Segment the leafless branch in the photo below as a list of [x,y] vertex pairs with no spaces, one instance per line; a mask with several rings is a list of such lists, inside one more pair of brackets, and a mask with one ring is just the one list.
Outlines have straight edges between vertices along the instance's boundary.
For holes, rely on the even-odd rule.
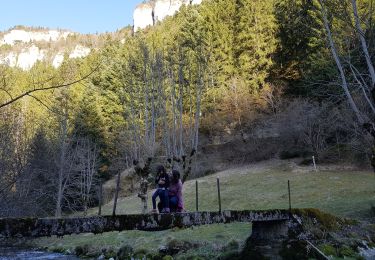
[[37,92],[50,90],[62,88],[70,86],[85,80],[86,79],[90,77],[93,73],[97,71],[100,65],[100,63],[98,66],[94,68],[94,69],[84,76],[77,80],[63,84],[56,85],[48,87],[44,87],[34,88],[23,93],[17,96],[2,104],[0,104],[0,109],[1,109],[21,99],[26,96],[28,96],[33,93]]

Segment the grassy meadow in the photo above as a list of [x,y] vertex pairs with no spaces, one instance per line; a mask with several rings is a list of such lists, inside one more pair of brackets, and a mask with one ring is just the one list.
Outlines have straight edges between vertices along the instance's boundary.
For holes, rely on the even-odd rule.
[[[355,171],[348,169],[339,169],[332,167],[322,167],[317,173],[310,167],[300,167],[286,161],[271,161],[271,166],[262,163],[253,165],[239,167],[197,179],[199,190],[199,211],[213,211],[218,209],[218,201],[216,179],[220,177],[222,205],[222,209],[279,209],[288,208],[288,196],[287,183],[290,179],[292,204],[293,208],[318,208],[324,211],[343,217],[362,219],[369,219],[371,213],[370,209],[372,204],[375,204],[375,174],[369,171]],[[132,214],[141,212],[141,206],[140,199],[134,195],[129,197],[118,198],[117,214]],[[185,182],[183,192],[186,210],[195,212],[195,180]],[[103,214],[112,214],[113,200],[102,207]],[[151,196],[153,191],[151,190],[148,195],[149,208],[151,209]],[[90,209],[90,215],[94,215],[98,212],[97,208]]]
[[[243,166],[198,179],[199,191],[199,210],[218,210],[216,179],[220,177],[222,204],[222,209],[271,209],[288,207],[288,198],[287,181],[290,180],[291,188],[292,206],[296,208],[313,207],[343,217],[367,220],[371,218],[371,206],[375,201],[375,175],[369,171],[356,171],[348,169],[344,170],[333,167],[321,167],[317,173],[309,167],[299,167],[291,162],[283,161],[272,161],[270,167],[268,163]],[[186,243],[194,248],[176,256],[183,259],[190,255],[198,255],[208,258],[214,258],[221,254],[229,244],[242,244],[251,233],[251,224],[245,223],[233,223],[231,224],[213,225],[183,229],[178,229],[156,232],[130,231],[120,232],[110,232],[98,235],[88,234],[73,235],[60,238],[43,238],[34,240],[35,245],[55,250],[74,250],[75,247],[87,245],[94,252],[104,248],[116,250],[123,245],[131,245],[135,251],[157,252],[160,246],[176,243]],[[140,199],[134,195],[129,197],[119,199],[118,214],[140,213]],[[184,196],[187,211],[195,211],[195,180],[184,183]],[[112,202],[103,206],[103,214],[112,214]],[[97,208],[89,210],[91,215],[96,214]],[[151,190],[148,197],[151,198]]]

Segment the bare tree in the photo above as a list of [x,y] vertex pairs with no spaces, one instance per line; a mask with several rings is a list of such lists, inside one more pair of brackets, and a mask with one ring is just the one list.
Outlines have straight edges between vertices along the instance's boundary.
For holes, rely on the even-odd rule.
[[[333,35],[328,18],[328,13],[325,0],[319,0],[320,8],[327,37],[332,55],[340,75],[341,81],[340,85],[345,94],[346,99],[351,109],[355,114],[357,123],[364,129],[366,134],[372,137],[374,143],[375,139],[375,127],[374,123],[375,111],[374,95],[375,73],[373,64],[370,57],[364,31],[362,28],[358,12],[356,0],[351,0],[352,10],[355,22],[355,29],[360,41],[363,54],[366,61],[368,72],[365,74],[369,75],[371,84],[367,84],[368,80],[364,78],[365,73],[359,73],[359,70],[349,61],[346,62],[349,66],[350,71],[356,83],[360,88],[364,99],[358,98],[353,98],[353,94],[351,93],[347,75],[344,67],[345,63],[340,58],[338,50],[337,50]],[[373,144],[372,153],[372,165],[375,172],[375,144]],[[372,94],[370,98],[368,92]],[[351,16],[349,20],[353,19]]]
[[349,90],[349,86],[347,80],[342,63],[339,57],[338,51],[337,51],[336,47],[330,27],[327,14],[327,10],[324,3],[324,0],[319,0],[320,6],[321,4],[321,9],[324,25],[327,35],[331,52],[335,62],[340,74],[341,80],[341,86],[344,92],[348,102],[351,108],[355,114],[357,118],[357,119],[361,124],[365,123],[362,115],[354,100],[350,91]]
[[77,161],[75,167],[76,167],[75,171],[77,172],[76,182],[79,187],[79,195],[81,199],[84,212],[84,216],[87,214],[88,204],[89,206],[92,197],[93,187],[96,182],[95,176],[98,170],[98,150],[97,145],[87,138],[82,138],[78,141],[77,156]]
[[148,198],[147,195],[149,184],[149,180],[151,172],[150,171],[150,167],[152,160],[152,158],[147,158],[146,162],[142,165],[141,161],[135,160],[133,162],[135,173],[140,179],[140,187],[139,191],[138,196],[141,200],[142,204],[142,213],[145,214],[147,213],[148,204],[147,203]]
[[360,20],[358,13],[357,5],[357,1],[355,0],[351,0],[355,22],[355,27],[357,31],[358,36],[360,40],[362,49],[366,62],[371,79],[372,84],[371,85],[371,89],[375,88],[375,72],[374,68],[368,49],[367,43],[365,38],[365,34],[362,28]]

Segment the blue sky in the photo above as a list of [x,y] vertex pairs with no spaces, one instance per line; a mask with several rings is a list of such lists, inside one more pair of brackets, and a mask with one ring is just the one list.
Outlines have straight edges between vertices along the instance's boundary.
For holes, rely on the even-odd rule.
[[134,8],[143,0],[1,0],[0,31],[6,30],[16,25],[37,26],[66,29],[82,33],[110,32],[123,27],[132,23],[132,15]]

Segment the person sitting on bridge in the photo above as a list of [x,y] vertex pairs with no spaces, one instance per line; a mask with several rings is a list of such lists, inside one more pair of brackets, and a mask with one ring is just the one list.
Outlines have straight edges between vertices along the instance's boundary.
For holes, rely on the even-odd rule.
[[[180,178],[180,174],[178,170],[173,170],[171,175],[171,179],[170,183],[168,196],[169,198],[169,204],[170,212],[183,212],[184,210],[184,206],[182,194],[182,182]],[[163,204],[161,200],[157,206],[159,211],[161,212],[163,208]]]
[[153,195],[152,196],[153,209],[151,213],[157,213],[156,206],[156,199],[158,196],[163,206],[163,208],[160,213],[168,213],[170,212],[169,205],[168,192],[169,184],[169,177],[165,170],[164,166],[160,165],[157,168],[157,173],[155,181],[156,185],[157,183],[157,188]]
[[180,178],[180,172],[176,170],[172,170],[172,178],[171,183],[169,189],[169,205],[171,209],[171,211],[177,212],[181,212],[184,210],[184,206],[182,194],[182,182]]

